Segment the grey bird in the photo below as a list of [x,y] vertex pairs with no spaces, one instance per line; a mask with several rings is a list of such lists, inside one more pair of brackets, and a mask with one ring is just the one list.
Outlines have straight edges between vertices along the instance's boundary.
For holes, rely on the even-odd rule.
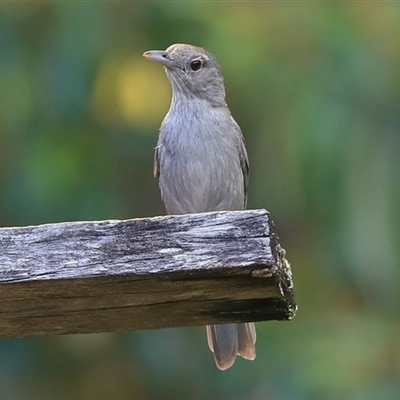
[[[186,44],[173,44],[164,51],[156,50],[144,52],[144,57],[163,66],[172,88],[172,100],[169,110],[162,123],[154,158],[154,175],[158,177],[162,197],[168,214],[182,214],[228,210],[243,210],[246,206],[246,191],[249,173],[249,164],[243,136],[240,128],[230,113],[225,100],[225,89],[220,67],[215,57],[205,49]],[[232,366],[237,355],[253,361],[255,357],[256,333],[254,323],[242,323],[207,326],[208,345],[213,352],[216,364],[219,369],[224,370]]]

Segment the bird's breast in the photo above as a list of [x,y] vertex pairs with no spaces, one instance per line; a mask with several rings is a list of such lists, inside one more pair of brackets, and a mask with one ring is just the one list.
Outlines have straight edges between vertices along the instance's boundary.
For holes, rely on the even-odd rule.
[[233,135],[229,130],[229,125],[224,122],[225,114],[194,112],[180,110],[178,114],[169,113],[163,123],[160,131],[159,148],[160,187],[168,213],[177,214],[223,210],[244,209],[244,193],[243,176],[240,166],[239,158]]

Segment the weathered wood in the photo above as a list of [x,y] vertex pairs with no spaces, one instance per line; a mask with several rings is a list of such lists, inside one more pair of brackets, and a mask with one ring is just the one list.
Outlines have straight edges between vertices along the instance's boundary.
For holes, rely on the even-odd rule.
[[233,322],[291,319],[296,311],[293,292],[290,267],[280,246],[268,213],[264,210],[232,211],[126,220],[114,220],[95,222],[72,222],[0,229],[0,337],[74,333],[100,332]]

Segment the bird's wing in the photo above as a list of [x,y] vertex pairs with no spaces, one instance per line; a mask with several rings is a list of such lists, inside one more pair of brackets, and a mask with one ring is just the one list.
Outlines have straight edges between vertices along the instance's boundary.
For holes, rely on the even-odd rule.
[[160,144],[156,144],[158,145],[155,147],[154,157],[153,170],[153,175],[158,178],[160,174],[159,163],[159,154]]
[[249,173],[250,173],[248,156],[245,145],[245,140],[241,130],[239,126],[236,122],[232,117],[233,124],[237,139],[237,143],[238,149],[239,159],[243,175],[243,180],[245,197],[244,208],[246,208],[247,200],[247,187],[249,179]]

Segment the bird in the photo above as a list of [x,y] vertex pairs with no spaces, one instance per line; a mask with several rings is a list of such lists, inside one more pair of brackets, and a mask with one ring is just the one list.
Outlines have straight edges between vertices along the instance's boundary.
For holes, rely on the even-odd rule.
[[[210,52],[200,47],[182,43],[170,45],[166,50],[148,50],[142,55],[147,59],[163,66],[172,89],[172,98],[169,110],[162,122],[154,155],[154,176],[158,177],[161,194],[168,214],[175,215],[215,211],[242,210],[246,208],[249,171],[249,163],[243,135],[239,126],[232,116],[225,99],[225,87],[220,65]],[[214,356],[216,366],[221,370],[226,370],[234,364],[237,355],[249,360],[255,360],[256,331],[254,323],[244,323],[211,325],[206,327],[208,345]]]

